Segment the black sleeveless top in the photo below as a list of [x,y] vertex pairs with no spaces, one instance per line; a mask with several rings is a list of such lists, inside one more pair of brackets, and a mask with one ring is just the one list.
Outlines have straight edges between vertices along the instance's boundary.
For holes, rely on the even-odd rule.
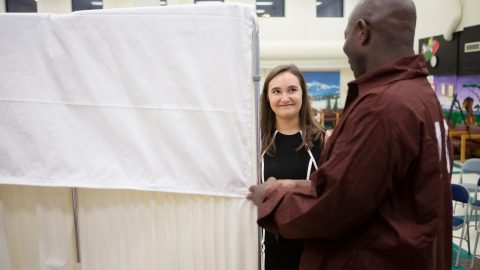
[[[278,179],[288,179],[305,180],[307,175],[310,160],[310,156],[307,151],[303,148],[297,152],[295,150],[302,142],[302,138],[300,132],[293,135],[285,135],[278,132],[275,137],[276,150],[273,157],[266,154],[264,156],[264,177],[265,181],[270,177],[274,177]],[[298,270],[300,259],[304,244],[304,240],[289,240],[281,244],[277,243],[275,235],[265,231],[265,270]],[[318,162],[323,146],[319,139],[311,150],[313,156],[316,162]],[[311,174],[316,170],[312,163]]]

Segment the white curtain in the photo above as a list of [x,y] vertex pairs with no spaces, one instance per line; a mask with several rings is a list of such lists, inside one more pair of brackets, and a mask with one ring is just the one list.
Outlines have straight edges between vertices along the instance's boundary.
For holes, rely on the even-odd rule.
[[[197,270],[230,269],[234,270],[257,269],[258,263],[256,212],[252,204],[244,199],[225,197],[145,191],[97,189],[78,189],[79,217],[79,238],[82,269],[102,270],[111,269],[125,270],[140,269],[188,269]],[[61,188],[9,185],[0,185],[0,270],[26,269],[30,270],[63,269],[75,269],[76,261],[71,188]]]
[[252,43],[254,15],[253,6],[238,4],[211,4],[148,8],[103,10],[79,12],[65,15],[39,14],[0,14],[0,124],[0,183],[29,185],[148,190],[196,194],[243,197],[252,179],[252,151],[256,151],[252,138],[256,133],[251,121],[254,110],[252,67]]
[[[256,182],[256,135],[252,69],[252,42],[254,7],[240,4],[219,4],[88,11],[64,15],[42,14],[0,14],[0,153],[0,270],[75,269],[93,270],[98,269],[235,270],[258,269],[256,208],[244,198],[248,186]],[[77,265],[71,187],[78,187],[78,221],[81,264]]]

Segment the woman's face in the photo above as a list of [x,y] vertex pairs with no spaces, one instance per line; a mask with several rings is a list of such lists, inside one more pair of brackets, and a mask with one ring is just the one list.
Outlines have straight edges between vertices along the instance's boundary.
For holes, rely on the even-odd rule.
[[268,86],[268,97],[270,105],[275,114],[277,118],[286,119],[291,119],[299,116],[299,112],[301,108],[302,104],[302,90],[298,78],[290,72],[282,72],[275,77],[271,80]]

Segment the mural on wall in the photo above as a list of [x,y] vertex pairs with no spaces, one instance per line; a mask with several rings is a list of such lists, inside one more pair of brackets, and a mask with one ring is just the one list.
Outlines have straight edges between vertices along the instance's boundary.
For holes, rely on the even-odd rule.
[[422,44],[421,52],[425,57],[425,58],[428,63],[429,61],[431,66],[436,66],[437,60],[436,54],[439,48],[440,44],[441,43],[432,38],[428,38],[428,42]]
[[[476,125],[480,125],[480,50],[469,51],[465,50],[466,44],[475,43],[480,41],[480,25],[465,28],[463,31],[454,33],[451,41],[446,41],[442,35],[419,39],[419,52],[424,55],[427,62],[427,67],[430,74],[429,80],[442,106],[445,116],[449,116],[450,109],[452,109],[451,124],[453,126],[464,121],[468,124]],[[458,102],[454,103],[455,97]]]
[[479,125],[480,123],[480,75],[476,76],[463,76],[459,77],[455,76],[433,76],[433,82],[432,86],[435,90],[447,118],[455,96],[458,102],[454,104],[452,112],[452,120],[451,118],[452,125],[459,123],[463,123],[464,119],[468,124]]
[[340,72],[302,72],[305,78],[307,85],[309,95],[311,95],[313,99],[313,107],[318,109],[329,108],[335,109],[339,107],[340,89]]

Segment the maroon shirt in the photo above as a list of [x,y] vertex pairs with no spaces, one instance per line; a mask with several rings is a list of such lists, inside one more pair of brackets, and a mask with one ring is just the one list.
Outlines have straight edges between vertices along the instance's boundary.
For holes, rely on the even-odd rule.
[[350,83],[344,114],[325,147],[320,160],[321,167],[311,176],[313,186],[294,189],[268,189],[260,211],[258,225],[285,238],[307,238],[299,269],[339,270],[343,269],[436,270],[451,269],[452,251],[452,206],[450,185],[453,157],[442,110],[436,96],[426,78],[428,74],[424,57],[418,55],[399,59],[386,64]]

